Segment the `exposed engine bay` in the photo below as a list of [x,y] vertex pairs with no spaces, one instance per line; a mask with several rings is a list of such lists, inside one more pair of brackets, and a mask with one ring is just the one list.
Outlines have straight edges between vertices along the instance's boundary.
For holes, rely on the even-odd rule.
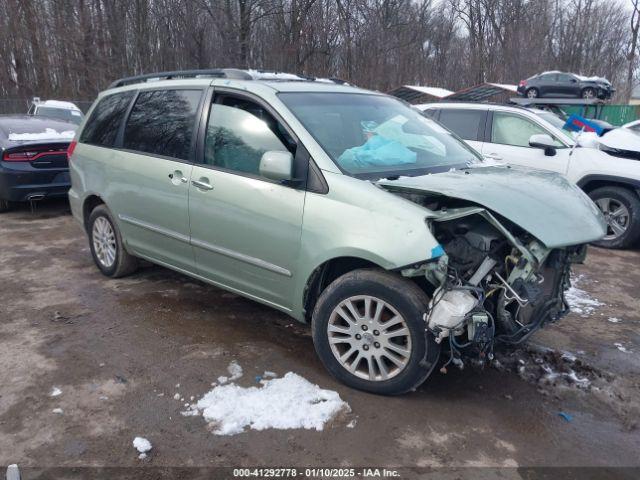
[[483,207],[447,197],[410,194],[400,194],[406,198],[428,208],[436,214],[428,223],[432,233],[444,250],[442,255],[432,261],[402,271],[403,276],[424,277],[427,282],[422,282],[431,295],[430,309],[425,315],[426,327],[438,343],[449,346],[450,357],[444,368],[450,363],[461,365],[463,356],[472,356],[484,361],[493,359],[493,346],[498,343],[515,345],[525,341],[538,329],[563,317],[569,310],[563,292],[570,287],[570,264],[583,261],[586,254],[586,245],[549,249],[531,235],[514,224]]

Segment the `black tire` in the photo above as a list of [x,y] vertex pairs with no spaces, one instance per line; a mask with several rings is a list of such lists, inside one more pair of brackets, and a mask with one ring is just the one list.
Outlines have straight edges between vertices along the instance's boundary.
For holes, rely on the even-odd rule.
[[629,213],[629,220],[625,233],[615,238],[599,240],[593,244],[605,248],[618,249],[622,249],[630,247],[640,240],[640,199],[636,193],[626,188],[612,186],[610,187],[602,187],[594,190],[589,193],[590,198],[597,204],[599,200],[607,198],[612,199],[623,205]]
[[590,87],[586,87],[588,88],[583,89],[581,93],[581,98],[586,99],[596,99],[597,97],[597,93],[595,89]]
[[[360,269],[345,274],[334,281],[322,292],[316,304],[312,318],[312,333],[316,352],[325,366],[333,376],[350,387],[373,393],[387,395],[397,395],[413,390],[423,383],[433,370],[437,363],[440,351],[440,345],[435,343],[433,336],[426,332],[423,316],[428,309],[428,297],[416,284],[396,274],[380,270]],[[410,356],[406,364],[395,376],[385,380],[368,380],[357,376],[347,370],[338,360],[334,354],[329,343],[328,324],[333,310],[344,300],[360,295],[369,295],[381,300],[390,305],[402,316],[408,329],[411,342]]]
[[[90,214],[88,225],[88,235],[92,256],[96,265],[104,275],[113,278],[119,278],[130,274],[137,270],[138,266],[138,259],[128,253],[124,247],[121,234],[118,227],[106,205],[98,205]],[[99,260],[95,250],[94,241],[94,224],[100,218],[104,218],[110,225],[114,233],[116,248],[115,259],[110,266],[105,266]]]
[[0,213],[4,213],[9,211],[11,208],[11,204],[10,202],[6,200],[0,199]]
[[537,98],[540,96],[539,91],[537,88],[532,87],[532,88],[527,89],[525,92],[525,97],[530,98]]

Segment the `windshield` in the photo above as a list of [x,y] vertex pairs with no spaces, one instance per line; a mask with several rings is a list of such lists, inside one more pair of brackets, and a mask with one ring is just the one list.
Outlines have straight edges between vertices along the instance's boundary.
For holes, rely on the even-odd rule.
[[79,125],[82,119],[82,114],[80,111],[76,110],[58,108],[46,107],[41,106],[37,108],[35,115],[40,116],[46,116],[46,117],[62,119]]
[[466,166],[481,161],[480,156],[451,133],[432,120],[428,119],[396,99],[379,95],[340,93],[320,93],[296,92],[279,94],[281,99],[339,167],[343,171],[351,175],[367,178],[377,178],[400,175],[412,176]]
[[540,111],[542,112],[536,112],[540,117],[544,119],[555,127],[559,129],[563,129],[569,132],[565,127],[566,122],[559,117],[555,114],[550,112]]

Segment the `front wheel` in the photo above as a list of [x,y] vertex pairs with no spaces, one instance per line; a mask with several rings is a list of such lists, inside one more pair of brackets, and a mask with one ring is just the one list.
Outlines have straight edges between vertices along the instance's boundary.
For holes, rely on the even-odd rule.
[[604,238],[593,244],[606,248],[628,248],[637,242],[640,238],[640,199],[636,193],[627,189],[620,187],[601,187],[589,193],[590,198],[594,201],[603,214],[607,225],[607,232]]
[[581,96],[584,99],[595,99],[596,97],[596,93],[595,89],[588,87],[583,90]]
[[416,388],[430,375],[439,357],[440,348],[426,328],[423,316],[428,308],[428,297],[418,286],[396,274],[378,270],[363,269],[350,272],[337,279],[327,287],[318,300],[312,316],[312,331],[315,348],[322,362],[332,375],[344,383],[354,388],[378,394],[401,394]]

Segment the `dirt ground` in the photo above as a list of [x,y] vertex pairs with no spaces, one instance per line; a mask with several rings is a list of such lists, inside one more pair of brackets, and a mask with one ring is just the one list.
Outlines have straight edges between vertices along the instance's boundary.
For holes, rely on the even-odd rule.
[[[55,467],[138,467],[136,477],[168,467],[307,466],[326,467],[420,467],[412,472],[418,477],[434,471],[456,478],[471,467],[513,467],[498,471],[502,478],[532,478],[523,467],[610,467],[592,478],[638,478],[639,470],[626,470],[613,467],[640,467],[640,251],[608,251],[591,248],[585,265],[577,268],[581,289],[602,303],[587,314],[572,314],[533,337],[534,349],[499,355],[501,367],[450,369],[446,375],[437,372],[415,393],[393,398],[370,395],[344,387],[328,375],[315,355],[309,331],[279,312],[151,264],[126,279],[110,280],[102,276],[92,262],[86,238],[62,202],[40,204],[34,214],[25,208],[0,216],[0,466],[18,462],[25,478],[68,478],[61,473],[81,470],[46,470]],[[283,375],[291,370],[324,388],[337,391],[352,408],[322,430],[249,430],[231,437],[212,434],[202,417],[182,417],[183,404],[173,396],[200,398],[233,359],[245,369],[238,385],[256,385],[255,376],[267,370]],[[541,367],[548,365],[588,380],[588,384],[542,380]],[[147,437],[154,445],[149,457],[141,461],[132,446],[134,436]],[[474,478],[482,478],[489,470],[473,470]],[[55,386],[63,392],[54,398],[50,394]],[[586,469],[578,478],[588,478]]]

